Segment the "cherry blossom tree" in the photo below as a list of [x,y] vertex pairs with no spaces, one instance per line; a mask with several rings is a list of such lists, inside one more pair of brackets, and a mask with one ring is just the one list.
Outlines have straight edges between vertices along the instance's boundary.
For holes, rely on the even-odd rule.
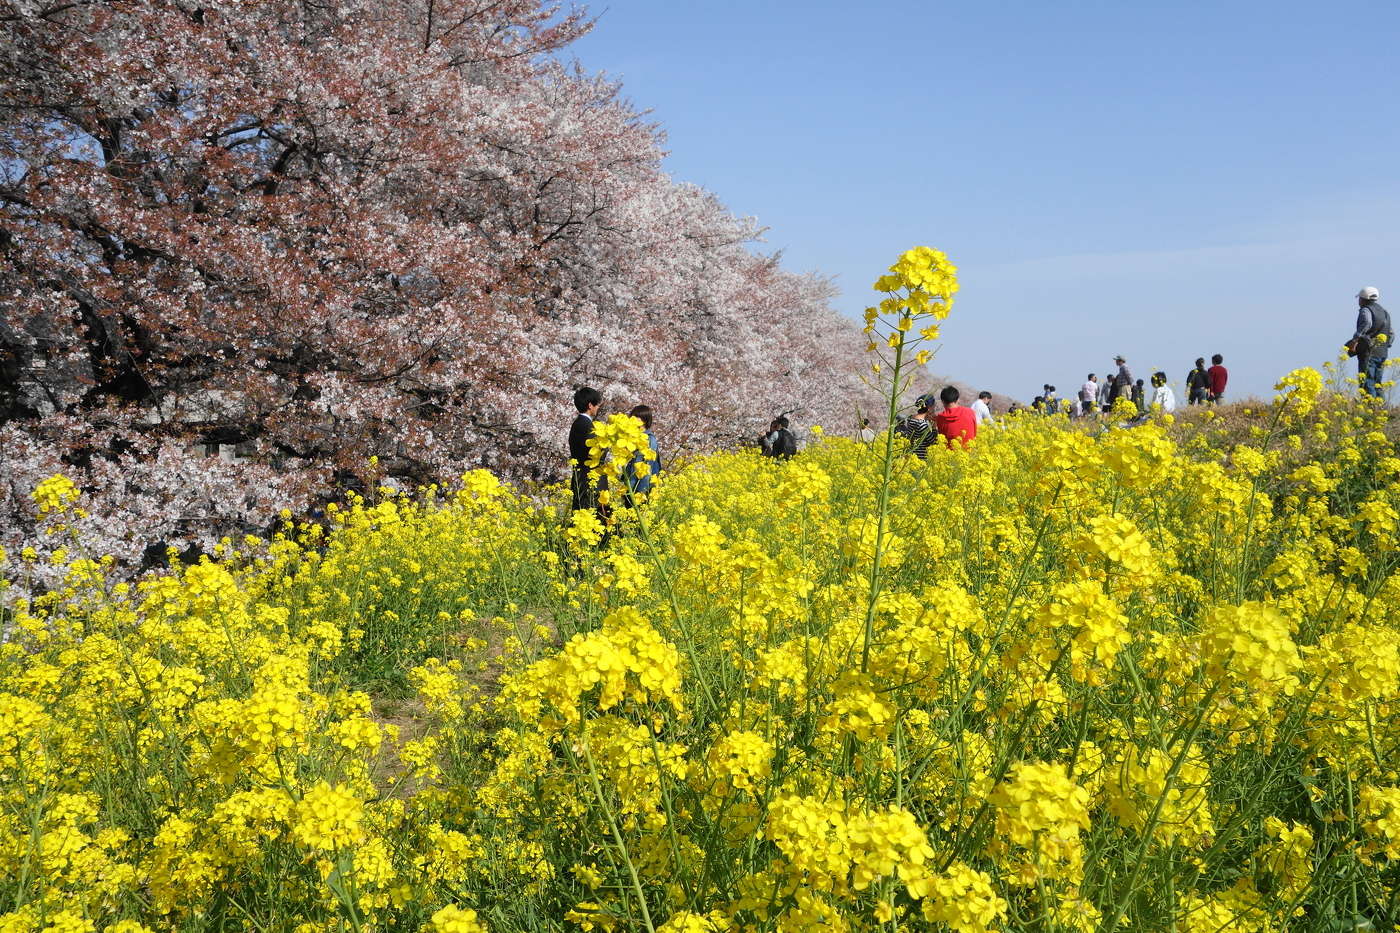
[[[861,392],[861,335],[830,308],[828,282],[784,271],[778,258],[753,251],[758,225],[730,213],[714,196],[662,172],[662,137],[607,79],[561,63],[559,52],[591,26],[584,12],[527,0],[208,0],[2,0],[0,67],[7,105],[0,120],[0,509],[0,544],[13,549],[33,536],[25,497],[37,479],[63,469],[89,492],[95,546],[129,556],[150,542],[201,543],[230,530],[263,528],[279,508],[303,509],[320,494],[362,480],[370,455],[408,484],[442,478],[467,466],[487,465],[509,476],[547,480],[560,475],[571,388],[591,382],[617,407],[645,401],[657,408],[665,447],[702,450],[754,433],[778,411],[826,422],[849,422]],[[212,444],[240,450],[237,463],[202,459]]]

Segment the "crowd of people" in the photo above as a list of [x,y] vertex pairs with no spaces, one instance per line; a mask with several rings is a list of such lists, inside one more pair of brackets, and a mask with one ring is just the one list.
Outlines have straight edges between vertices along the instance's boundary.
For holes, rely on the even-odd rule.
[[[1030,407],[1035,411],[1048,414],[1065,413],[1073,417],[1085,417],[1101,412],[1111,412],[1119,398],[1127,398],[1140,413],[1154,408],[1169,413],[1178,408],[1177,396],[1165,372],[1158,370],[1151,375],[1150,392],[1143,379],[1135,379],[1125,356],[1114,356],[1114,369],[1101,380],[1097,374],[1090,372],[1073,397],[1060,399],[1053,384],[1043,384],[1041,395],[1036,396]],[[1211,365],[1207,368],[1204,358],[1197,358],[1193,368],[1185,375],[1187,405],[1224,402],[1229,375],[1222,353],[1212,355]],[[1021,410],[1020,406],[1013,404],[1011,411]]]
[[[983,391],[971,406],[961,405],[959,389],[946,385],[936,397],[931,394],[918,398],[916,412],[895,425],[895,432],[907,441],[913,454],[923,459],[936,437],[941,437],[950,448],[959,445],[964,448],[976,437],[978,425],[993,420],[990,407],[991,393]],[[605,521],[610,511],[610,496],[601,495],[607,488],[606,480],[595,478],[589,468],[590,451],[589,442],[595,435],[595,423],[602,401],[602,395],[597,389],[585,386],[576,390],[573,399],[576,415],[569,432],[568,444],[571,467],[571,509],[596,510]],[[652,427],[653,411],[648,405],[636,405],[628,413],[643,423],[651,453],[649,458],[639,451],[621,472],[625,488],[617,492],[629,506],[635,496],[649,492],[655,478],[661,472],[661,461]],[[798,443],[787,416],[781,415],[771,421],[768,429],[756,440],[762,456],[780,460],[789,459],[797,453]],[[863,418],[857,436],[868,444],[877,438],[868,418]]]
[[[1124,355],[1114,356],[1114,369],[1102,378],[1091,372],[1071,398],[1060,399],[1055,386],[1046,382],[1029,409],[1042,414],[1064,413],[1077,418],[1112,412],[1119,399],[1129,399],[1144,419],[1149,411],[1174,412],[1179,404],[1166,372],[1158,370],[1150,376],[1151,399],[1143,379],[1135,379]],[[937,437],[950,448],[965,447],[976,438],[979,426],[994,421],[990,391],[982,391],[969,407],[960,403],[961,392],[952,385],[918,398],[914,412],[894,425],[895,433],[906,441],[913,455],[924,458]],[[1389,313],[1379,304],[1379,289],[1369,286],[1356,293],[1359,309],[1354,333],[1344,346],[1349,355],[1356,358],[1362,391],[1380,396],[1381,375],[1394,335]],[[585,386],[573,394],[577,414],[570,431],[572,508],[604,508],[587,466],[594,419],[602,400],[601,392]],[[1204,357],[1197,358],[1184,380],[1187,405],[1217,404],[1225,401],[1229,378],[1222,353],[1215,353],[1208,367]],[[620,492],[629,503],[634,495],[648,492],[661,466],[652,425],[652,409],[640,404],[628,412],[642,422],[653,454],[649,460],[638,452],[623,472],[627,488]],[[799,446],[786,415],[773,418],[767,430],[756,441],[764,457],[787,459],[795,455]],[[868,418],[861,418],[856,436],[870,444],[878,437]],[[1027,410],[1013,402],[1007,414]]]
[[[918,397],[915,412],[895,424],[895,433],[909,443],[911,451],[922,459],[935,438],[942,438],[949,448],[959,445],[964,448],[976,437],[978,425],[993,420],[990,404],[993,394],[984,390],[969,407],[960,403],[961,393],[955,386],[946,386],[936,396],[931,393]],[[758,446],[763,456],[778,459],[788,459],[797,452],[797,441],[785,416],[779,416],[772,421],[767,432],[759,437]],[[861,442],[872,443],[878,438],[869,418],[861,418],[856,435]]]
[[[1114,368],[1101,379],[1092,372],[1072,397],[1061,399],[1054,385],[1046,383],[1030,407],[1044,413],[1064,413],[1077,417],[1110,411],[1120,397],[1128,398],[1141,413],[1153,408],[1168,412],[1176,411],[1178,400],[1165,372],[1153,372],[1149,388],[1141,378],[1135,380],[1124,355],[1114,357]],[[1378,288],[1367,286],[1356,294],[1359,310],[1354,332],[1345,345],[1348,354],[1356,358],[1362,391],[1377,396],[1381,393],[1381,375],[1394,335],[1389,314],[1379,303]],[[1225,402],[1229,376],[1222,354],[1215,353],[1208,367],[1204,357],[1197,358],[1184,380],[1187,406]],[[1022,410],[1020,405],[1013,404],[1010,411]]]
[[[1157,371],[1151,375],[1151,399],[1142,379],[1135,380],[1124,356],[1114,357],[1114,369],[1102,379],[1092,372],[1071,399],[1059,399],[1054,385],[1044,383],[1041,395],[1035,397],[1031,408],[1046,413],[1064,412],[1075,417],[1110,411],[1119,397],[1129,398],[1140,413],[1152,408],[1168,412],[1175,411],[1179,402],[1165,372]],[[1359,309],[1354,332],[1345,345],[1346,353],[1357,360],[1361,391],[1378,397],[1381,393],[1382,373],[1394,335],[1389,314],[1379,302],[1380,294],[1377,288],[1368,285],[1356,294]],[[1187,405],[1219,404],[1225,400],[1229,374],[1222,354],[1215,353],[1208,368],[1204,357],[1198,358],[1184,380]],[[1011,411],[1019,410],[1020,405],[1013,405]]]

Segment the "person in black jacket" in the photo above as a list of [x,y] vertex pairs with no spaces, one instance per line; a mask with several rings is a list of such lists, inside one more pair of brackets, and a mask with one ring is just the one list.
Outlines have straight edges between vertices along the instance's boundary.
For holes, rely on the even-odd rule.
[[571,427],[569,435],[569,449],[571,469],[572,510],[591,509],[597,507],[597,492],[592,483],[587,463],[589,455],[588,442],[594,435],[594,420],[601,402],[601,393],[595,389],[587,386],[577,389],[574,395],[574,403],[578,413]]
[[764,456],[784,460],[789,459],[797,453],[796,438],[789,429],[789,420],[784,416],[779,416],[771,422],[769,433],[762,438],[761,445]]
[[1195,365],[1186,378],[1187,400],[1189,405],[1205,404],[1209,396],[1210,381],[1205,365],[1204,358],[1197,358]]

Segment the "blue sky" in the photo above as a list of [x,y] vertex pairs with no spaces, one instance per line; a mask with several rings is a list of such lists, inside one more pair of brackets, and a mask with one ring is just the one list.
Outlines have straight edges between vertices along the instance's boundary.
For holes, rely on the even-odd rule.
[[841,310],[855,316],[871,300],[870,283],[904,248],[922,243],[945,249],[960,267],[963,287],[933,368],[972,384],[1028,399],[1047,380],[1065,391],[1122,352],[1139,375],[1164,367],[1178,386],[1196,356],[1222,352],[1232,373],[1232,395],[1265,394],[1288,369],[1329,360],[1351,332],[1358,288],[1375,284],[1389,308],[1400,309],[1400,4],[1385,2],[978,3],[605,0],[590,7],[599,24],[572,49],[585,67],[621,78],[626,94],[667,132],[670,173],[713,190],[736,214],[756,216],[768,229],[763,249],[782,250],[789,268],[835,276]]

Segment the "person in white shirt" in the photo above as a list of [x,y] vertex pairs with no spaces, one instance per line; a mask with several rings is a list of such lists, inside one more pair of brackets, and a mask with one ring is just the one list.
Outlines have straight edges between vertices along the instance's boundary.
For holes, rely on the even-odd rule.
[[992,396],[989,391],[983,391],[979,393],[977,400],[970,407],[976,419],[976,423],[980,426],[984,423],[991,423],[995,420],[990,410],[989,403]]
[[1100,394],[1100,387],[1095,374],[1089,373],[1079,392],[1081,414],[1087,416],[1093,412]]
[[1173,390],[1167,383],[1167,378],[1164,372],[1159,371],[1153,374],[1152,381],[1154,390],[1151,402],[1152,407],[1157,408],[1162,412],[1167,413],[1174,412],[1176,407],[1176,400]]
[[861,426],[858,437],[861,441],[868,444],[873,442],[876,438],[876,434],[870,426],[870,422],[868,418],[862,418]]

